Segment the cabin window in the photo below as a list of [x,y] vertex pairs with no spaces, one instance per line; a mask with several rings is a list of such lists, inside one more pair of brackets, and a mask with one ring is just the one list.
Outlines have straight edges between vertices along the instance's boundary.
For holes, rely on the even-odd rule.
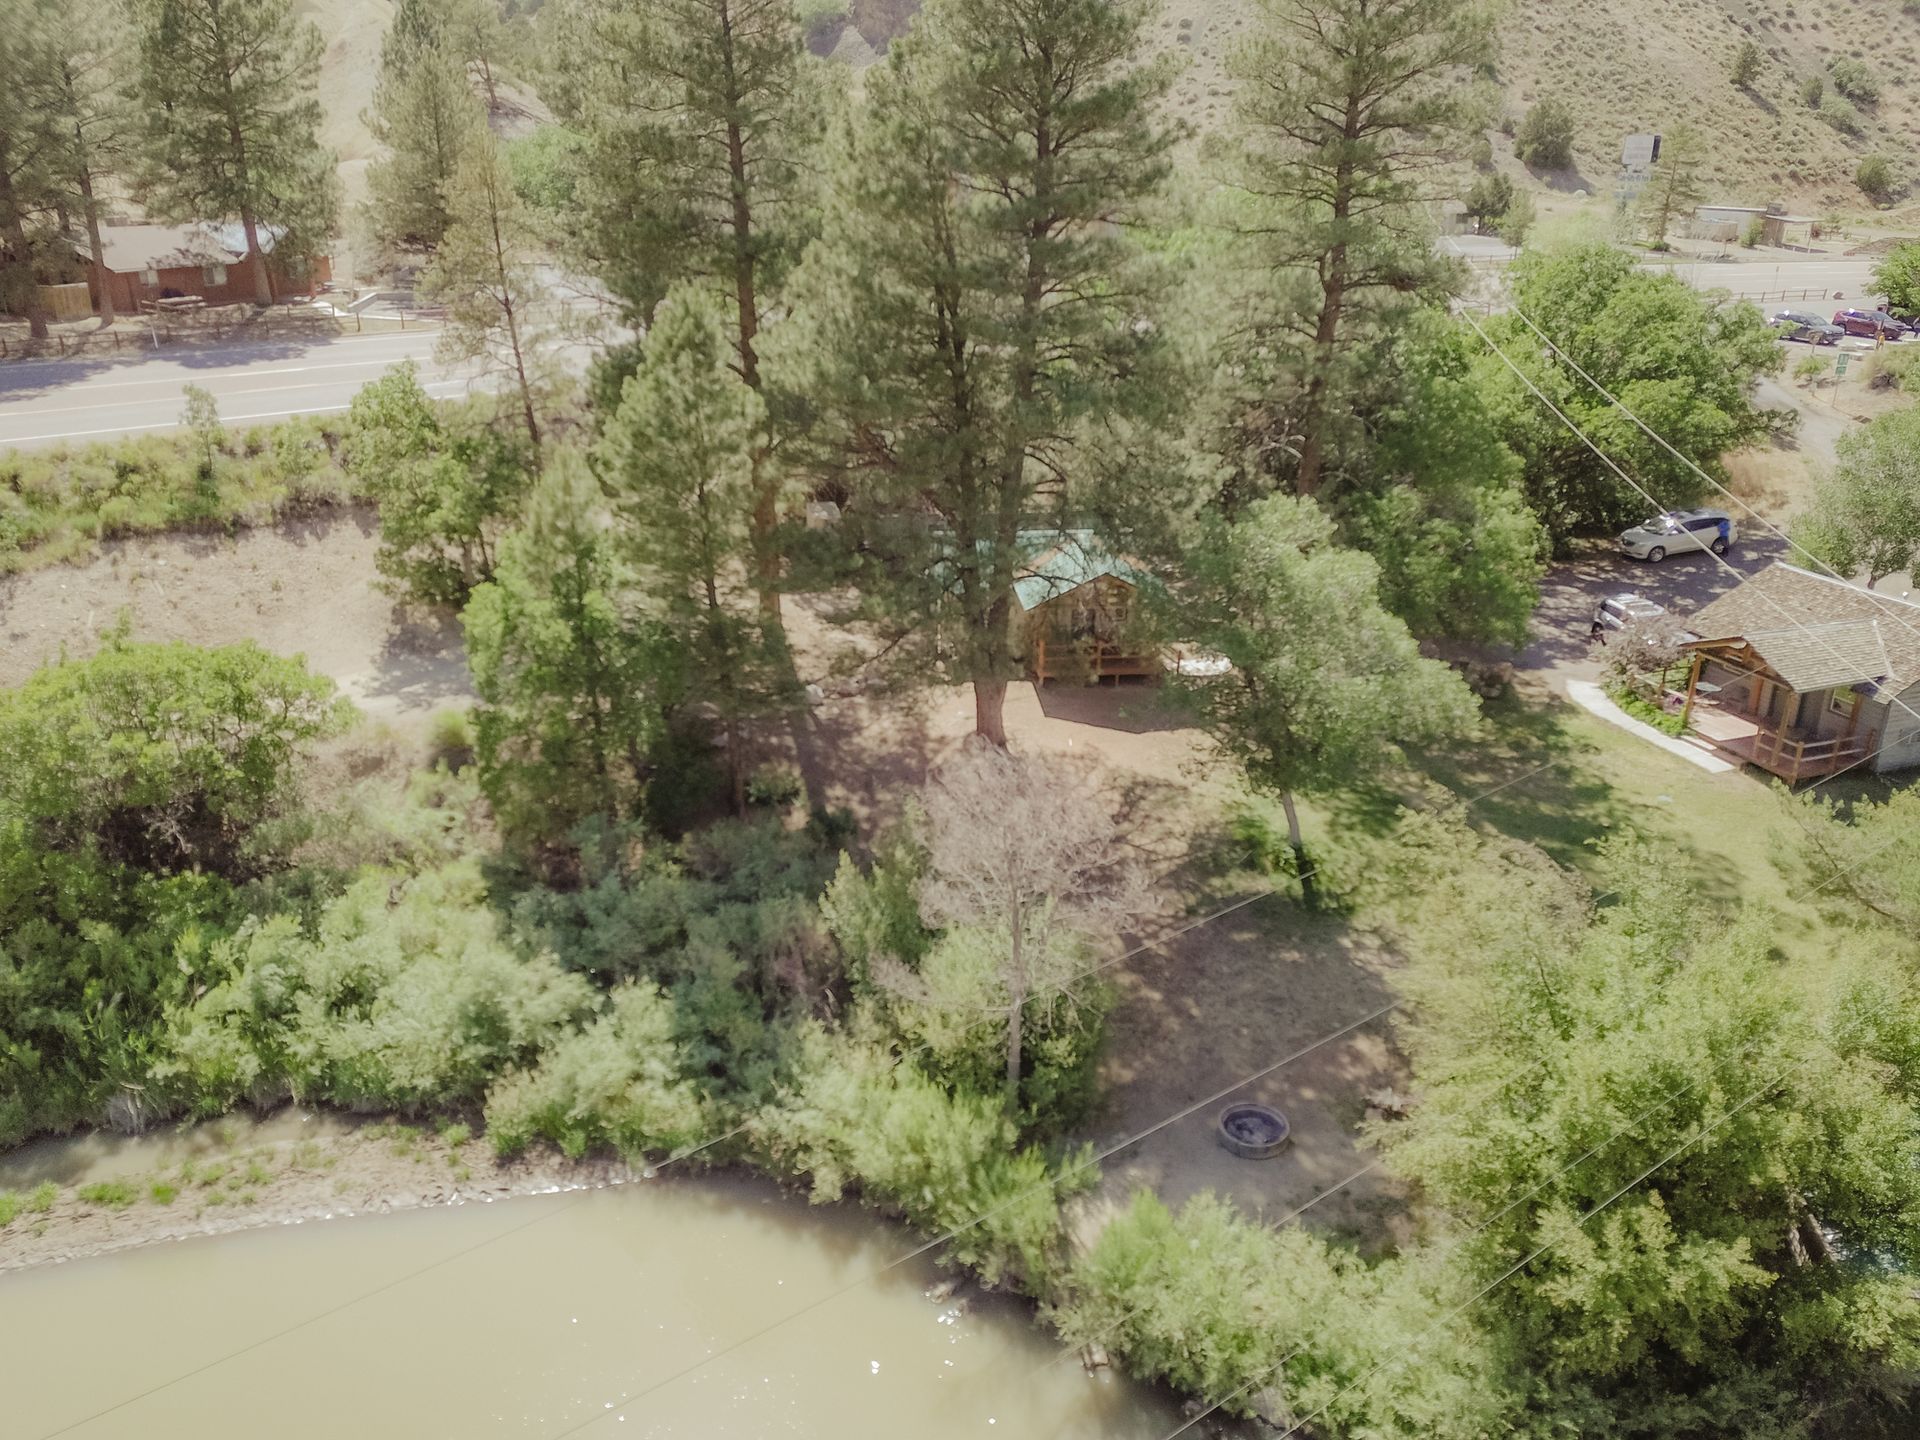
[[1828,702],[1828,709],[1832,714],[1842,717],[1850,717],[1858,703],[1858,693],[1853,687],[1838,687],[1831,692]]
[[149,266],[140,272],[141,283],[145,286],[157,288],[160,282],[158,270]]
[[203,284],[210,288],[223,287],[228,281],[228,267],[223,264],[209,264],[202,267],[202,274]]

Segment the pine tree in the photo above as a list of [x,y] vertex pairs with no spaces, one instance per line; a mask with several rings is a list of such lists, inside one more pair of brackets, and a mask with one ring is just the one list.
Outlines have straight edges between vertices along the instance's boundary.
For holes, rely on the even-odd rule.
[[585,460],[573,451],[560,451],[548,467],[528,503],[525,526],[504,542],[495,578],[476,590],[462,615],[477,692],[476,739],[483,784],[509,832],[548,842],[587,816],[608,813],[623,819],[638,814],[651,749],[683,691],[678,652],[660,627],[636,615],[626,597],[632,586]]
[[1004,746],[1004,693],[1016,670],[1013,585],[1036,543],[1031,531],[1061,526],[1086,484],[1093,423],[1115,434],[1148,405],[1153,299],[1123,225],[1164,178],[1172,133],[1154,117],[1170,71],[1141,57],[1145,6],[1101,0],[935,0],[884,70],[868,73],[866,104],[839,175],[826,238],[793,291],[806,319],[789,357],[794,385],[821,408],[814,435],[828,447],[823,463],[852,493],[847,533],[859,542],[861,587],[890,625],[930,635],[953,676],[973,684],[978,734]]
[[1493,55],[1490,16],[1473,0],[1278,0],[1266,9],[1262,30],[1232,62],[1241,137],[1234,178],[1255,204],[1247,229],[1272,283],[1258,322],[1270,344],[1299,357],[1268,403],[1276,417],[1274,442],[1292,456],[1294,493],[1316,495],[1351,423],[1341,414],[1342,400],[1372,346],[1368,323],[1408,295],[1444,293],[1448,275],[1434,255],[1420,205],[1438,194],[1438,171],[1462,151],[1468,127],[1481,116],[1470,75]]
[[446,196],[449,223],[423,281],[423,291],[447,307],[447,323],[437,350],[443,359],[476,360],[503,374],[518,404],[520,418],[537,461],[542,441],[537,395],[544,390],[541,348],[547,328],[538,317],[537,306],[546,297],[533,262],[539,246],[532,222],[513,187],[497,143],[484,131],[462,156]]
[[[121,173],[130,158],[126,150],[136,122],[120,89],[126,59],[124,39],[111,8],[98,0],[82,0],[63,32],[53,77],[59,94],[62,155],[60,166],[62,184],[76,197],[93,262],[105,272],[104,251],[101,233],[102,208],[98,191],[102,182]],[[97,299],[103,324],[112,325],[116,317],[112,289],[102,285]]]
[[[584,195],[597,270],[642,326],[672,286],[691,279],[719,296],[732,316],[737,371],[751,389],[762,391],[761,330],[780,301],[781,282],[809,236],[803,159],[815,142],[822,115],[814,84],[804,70],[798,23],[792,0],[587,0],[559,18],[569,54],[590,56],[585,75],[559,88],[589,139]],[[774,546],[779,480],[765,453],[756,455],[755,573],[763,608],[777,618],[780,564]]]
[[142,118],[140,191],[151,208],[174,221],[237,219],[243,228],[258,304],[273,301],[265,250],[286,256],[320,244],[333,228],[339,199],[333,155],[319,143],[321,108],[315,95],[324,42],[316,26],[295,18],[291,0],[129,0],[135,48],[133,98]]
[[1703,198],[1705,190],[1701,174],[1706,158],[1703,140],[1691,126],[1683,124],[1676,126],[1663,137],[1659,160],[1640,198],[1640,212],[1649,244],[1656,249],[1665,249],[1667,236],[1676,218],[1690,212]]
[[391,44],[384,48],[367,125],[387,153],[369,168],[366,214],[373,237],[386,246],[429,251],[438,246],[450,223],[449,198],[466,154],[484,139],[485,117],[470,85],[465,63],[445,48]]
[[36,269],[46,243],[45,224],[60,200],[62,138],[59,122],[59,95],[51,83],[58,65],[57,26],[52,8],[39,4],[19,7],[9,15],[7,36],[0,46],[0,309],[28,318],[31,336],[44,339],[49,333],[47,313],[38,296]]
[[739,583],[752,548],[756,494],[753,464],[765,434],[765,405],[732,369],[733,343],[719,312],[705,293],[685,286],[671,293],[657,312],[640,370],[627,381],[619,409],[606,425],[598,452],[599,470],[621,523],[625,559],[632,565],[647,606],[677,638],[723,726],[734,804],[745,810],[748,723],[779,708],[785,701],[783,637]]

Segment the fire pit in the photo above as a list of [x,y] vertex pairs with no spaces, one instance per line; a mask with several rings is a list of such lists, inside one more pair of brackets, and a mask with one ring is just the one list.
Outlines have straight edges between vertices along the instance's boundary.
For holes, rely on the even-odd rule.
[[1284,1114],[1269,1107],[1249,1102],[1241,1102],[1227,1106],[1218,1117],[1216,1132],[1220,1144],[1230,1152],[1243,1158],[1266,1159],[1278,1154],[1290,1141],[1290,1129]]

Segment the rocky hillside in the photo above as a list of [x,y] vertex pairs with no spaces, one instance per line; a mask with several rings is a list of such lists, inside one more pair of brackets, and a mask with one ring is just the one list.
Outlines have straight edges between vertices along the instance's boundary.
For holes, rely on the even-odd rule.
[[[1691,122],[1708,137],[1715,156],[1709,171],[1716,197],[1735,204],[1777,200],[1818,213],[1859,211],[1865,204],[1852,179],[1863,156],[1885,153],[1912,194],[1920,191],[1920,0],[1528,0],[1506,7],[1498,78],[1507,112],[1515,120],[1544,95],[1567,100],[1581,121],[1577,173],[1549,178],[1559,187],[1610,190],[1623,135]],[[301,0],[330,40],[323,96],[329,112],[328,140],[339,152],[350,181],[372,148],[359,118],[370,96],[374,63],[391,0]],[[1225,59],[1244,34],[1261,0],[1166,0],[1153,33],[1190,59],[1175,96],[1183,117],[1201,129],[1220,120],[1226,106]],[[919,0],[850,0],[842,13],[828,0],[804,0],[814,49],[854,64],[870,63],[910,22]],[[1830,67],[1846,59],[1866,67],[1878,100],[1849,102],[1854,119],[1836,105]],[[1764,63],[1750,90],[1734,87],[1728,70],[1736,48],[1749,37],[1761,47]],[[1802,89],[1815,76],[1825,81],[1826,112],[1807,104]]]

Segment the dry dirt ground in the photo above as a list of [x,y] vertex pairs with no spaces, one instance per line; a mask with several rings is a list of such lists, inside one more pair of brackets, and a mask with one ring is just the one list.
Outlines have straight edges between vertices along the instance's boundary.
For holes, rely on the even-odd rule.
[[17,686],[40,665],[66,654],[79,658],[97,650],[101,634],[125,611],[136,639],[218,645],[250,638],[280,655],[303,655],[313,670],[329,675],[370,715],[403,723],[424,719],[436,707],[465,702],[471,691],[456,619],[443,613],[411,611],[374,587],[377,525],[370,510],[332,511],[311,519],[223,534],[145,537],[103,545],[97,558],[78,566],[53,566],[0,580],[0,686]]

